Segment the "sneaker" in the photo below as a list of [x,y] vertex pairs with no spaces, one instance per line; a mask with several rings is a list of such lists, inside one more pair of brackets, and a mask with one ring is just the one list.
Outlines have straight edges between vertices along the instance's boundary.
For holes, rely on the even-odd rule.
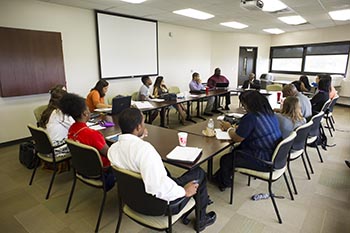
[[201,220],[199,224],[199,231],[203,231],[206,227],[212,225],[216,220],[216,213],[214,211],[210,211],[212,212],[207,213],[204,220]]
[[251,199],[255,201],[264,199],[268,199],[270,196],[270,195],[266,193],[267,194],[261,193],[257,194],[256,194],[251,197]]

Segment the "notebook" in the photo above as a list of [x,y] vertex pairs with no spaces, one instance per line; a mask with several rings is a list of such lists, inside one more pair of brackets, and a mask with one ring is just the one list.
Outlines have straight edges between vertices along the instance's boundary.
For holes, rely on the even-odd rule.
[[216,83],[216,86],[214,86],[218,89],[226,89],[228,87],[229,83]]
[[115,115],[119,113],[125,109],[130,107],[131,105],[131,96],[122,96],[118,95],[112,99],[112,110],[111,114],[114,115]]
[[170,160],[185,163],[194,163],[200,156],[202,152],[202,148],[192,147],[185,147],[177,146],[165,157]]

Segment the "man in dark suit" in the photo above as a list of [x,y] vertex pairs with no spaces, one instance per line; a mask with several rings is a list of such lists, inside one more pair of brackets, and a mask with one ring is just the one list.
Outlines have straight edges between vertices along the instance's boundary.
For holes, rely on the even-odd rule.
[[257,89],[257,90],[261,89],[260,81],[255,79],[255,75],[254,73],[250,73],[249,76],[248,80],[245,80],[242,87],[244,89]]

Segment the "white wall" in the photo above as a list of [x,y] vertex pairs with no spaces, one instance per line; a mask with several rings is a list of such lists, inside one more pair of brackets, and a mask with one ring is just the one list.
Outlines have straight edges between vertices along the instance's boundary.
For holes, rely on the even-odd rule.
[[238,75],[239,55],[239,48],[247,46],[258,47],[257,61],[256,74],[258,78],[263,73],[267,73],[268,71],[269,58],[270,40],[271,39],[270,35],[242,34],[244,33],[215,33],[213,32],[211,49],[212,47],[211,68],[211,75],[216,67],[221,67],[221,73],[230,79],[230,86],[237,86]]

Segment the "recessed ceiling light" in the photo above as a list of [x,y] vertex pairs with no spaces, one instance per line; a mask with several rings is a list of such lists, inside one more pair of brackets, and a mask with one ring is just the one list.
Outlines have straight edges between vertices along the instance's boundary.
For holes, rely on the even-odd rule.
[[265,0],[263,1],[264,5],[262,9],[263,11],[272,12],[278,11],[283,9],[287,9],[285,8],[289,7],[282,2],[278,0]]
[[305,19],[300,16],[296,15],[297,16],[291,16],[281,17],[277,18],[287,24],[293,25],[297,25],[302,24],[308,22]]
[[247,27],[249,26],[238,22],[233,21],[231,22],[224,22],[219,24],[227,27],[229,27],[237,29],[242,29]]
[[268,29],[263,29],[263,31],[273,34],[279,34],[284,33],[284,31],[280,29],[276,28],[270,28]]
[[197,10],[190,8],[186,8],[188,9],[176,10],[178,11],[173,11],[173,13],[189,17],[197,19],[204,20],[211,18],[212,18],[215,16],[208,13]]
[[333,20],[339,20],[343,21],[350,20],[350,9],[343,9],[345,10],[341,10],[328,12],[330,16]]
[[145,0],[120,0],[122,1],[135,4],[138,4],[147,1]]

